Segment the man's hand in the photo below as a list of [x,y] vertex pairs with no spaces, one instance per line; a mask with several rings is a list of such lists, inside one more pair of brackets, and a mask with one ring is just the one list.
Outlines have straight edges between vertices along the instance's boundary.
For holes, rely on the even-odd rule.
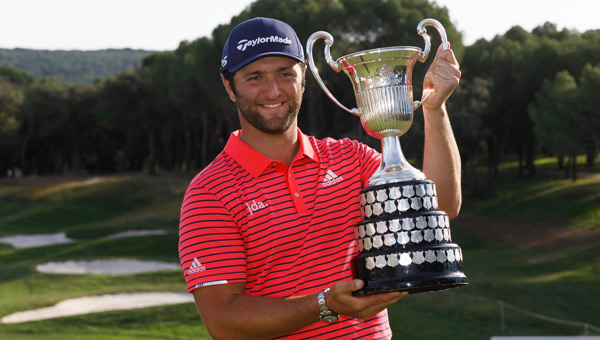
[[361,319],[366,320],[398,301],[408,293],[404,292],[394,292],[378,294],[361,297],[356,297],[352,296],[352,292],[361,288],[365,285],[362,280],[355,279],[350,281],[343,281],[335,283],[325,295],[325,299],[328,307],[331,311],[341,315],[355,317]]
[[448,42],[448,49],[444,50],[440,47],[437,52],[434,60],[425,76],[423,86],[423,98],[430,92],[430,96],[423,104],[423,111],[435,111],[440,110],[454,90],[458,86],[461,73],[459,69],[459,65],[453,52],[450,48],[450,44]]

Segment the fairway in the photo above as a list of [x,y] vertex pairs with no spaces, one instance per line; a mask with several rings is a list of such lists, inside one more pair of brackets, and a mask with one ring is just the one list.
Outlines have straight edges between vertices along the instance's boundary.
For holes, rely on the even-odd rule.
[[[575,182],[553,177],[502,183],[494,193],[475,199],[467,196],[460,216],[452,222],[452,238],[463,250],[465,272],[469,279],[469,286],[447,291],[410,295],[389,309],[391,323],[396,339],[486,339],[495,335],[584,335],[584,327],[540,320],[511,307],[561,320],[600,326],[600,260],[598,253],[600,226],[597,219],[599,206],[600,179],[592,176]],[[0,180],[0,238],[18,234],[63,233],[73,242],[30,248],[16,248],[0,242],[0,316],[30,309],[52,306],[63,300],[99,295],[154,291],[185,293],[185,284],[180,269],[117,275],[101,274],[54,274],[37,272],[36,265],[52,262],[106,260],[123,259],[177,263],[177,238],[179,207],[185,189],[192,176],[170,174],[151,177],[140,174],[123,176],[26,178],[22,185],[6,180]],[[118,340],[141,339],[210,339],[192,302],[136,309],[113,311],[12,324],[0,324],[0,339],[111,339]],[[106,237],[127,231],[130,237]],[[588,335],[600,334],[589,327]],[[150,229],[165,232],[147,233]]]

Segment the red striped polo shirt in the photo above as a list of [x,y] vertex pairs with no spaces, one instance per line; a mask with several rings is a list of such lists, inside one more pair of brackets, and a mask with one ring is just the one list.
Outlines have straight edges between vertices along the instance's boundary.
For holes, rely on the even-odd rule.
[[[364,144],[347,139],[335,140],[330,138],[319,140],[305,135],[298,129],[300,145],[299,151],[288,168],[284,163],[266,158],[240,140],[238,131],[232,133],[224,149],[215,160],[196,176],[188,187],[181,207],[179,247],[180,260],[189,292],[206,285],[245,282],[245,294],[280,298],[315,293],[339,281],[352,279],[350,260],[357,254],[353,227],[363,219],[360,210],[359,193],[380,164],[381,155]],[[379,339],[392,338],[386,310],[366,321],[343,316],[335,323],[320,322],[281,338],[290,339]]]

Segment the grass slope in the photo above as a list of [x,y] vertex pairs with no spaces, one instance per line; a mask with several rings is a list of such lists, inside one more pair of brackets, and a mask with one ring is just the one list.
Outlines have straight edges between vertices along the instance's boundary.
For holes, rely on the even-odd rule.
[[[505,306],[503,320],[498,300],[537,313],[560,319],[600,325],[600,268],[597,242],[600,178],[591,177],[577,182],[553,178],[502,181],[496,193],[471,201],[467,196],[462,215],[452,222],[453,240],[463,248],[465,271],[471,283],[466,287],[442,292],[416,294],[406,297],[389,309],[395,339],[486,339],[493,335],[583,335],[583,328],[541,321]],[[183,276],[177,271],[116,276],[100,275],[55,275],[36,273],[35,265],[42,262],[81,259],[110,258],[131,258],[177,262],[177,226],[179,207],[183,193],[192,175],[182,176],[168,175],[153,177],[140,175],[87,178],[52,177],[26,179],[22,185],[0,180],[0,236],[64,231],[79,242],[41,248],[17,249],[0,244],[0,315],[54,304],[65,299],[95,294],[141,291],[185,291]],[[0,339],[82,339],[86,340],[107,339],[119,340],[148,339],[210,339],[192,303],[177,305],[101,313],[18,324],[0,325]],[[124,229],[166,229],[169,234],[121,239],[103,239],[107,235]],[[570,232],[553,240],[549,235],[566,231],[585,230],[584,234]]]

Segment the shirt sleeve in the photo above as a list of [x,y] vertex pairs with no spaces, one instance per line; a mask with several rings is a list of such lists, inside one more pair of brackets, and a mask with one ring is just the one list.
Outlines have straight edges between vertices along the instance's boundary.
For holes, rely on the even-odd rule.
[[382,158],[381,154],[374,149],[360,142],[356,142],[356,146],[360,164],[361,166],[361,179],[363,184],[363,188],[368,186],[368,181],[371,176],[377,171],[381,164]]
[[186,192],[181,209],[179,229],[179,257],[189,293],[196,288],[211,285],[246,281],[246,255],[243,241],[236,223],[218,197],[202,186],[192,184]]

